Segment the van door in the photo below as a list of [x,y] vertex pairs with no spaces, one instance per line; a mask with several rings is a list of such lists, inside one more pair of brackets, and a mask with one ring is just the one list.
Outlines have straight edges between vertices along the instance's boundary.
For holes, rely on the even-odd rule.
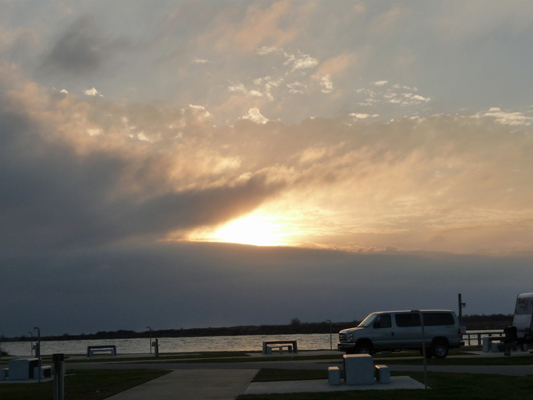
[[396,337],[398,348],[406,349],[413,348],[422,348],[422,337],[420,317],[419,313],[413,313],[407,312],[405,313],[396,313],[394,316],[397,329],[396,330]]
[[395,332],[394,328],[392,324],[392,319],[390,314],[380,314],[373,323],[372,328],[372,335],[371,335],[375,350],[376,349],[391,349],[395,347],[396,343]]

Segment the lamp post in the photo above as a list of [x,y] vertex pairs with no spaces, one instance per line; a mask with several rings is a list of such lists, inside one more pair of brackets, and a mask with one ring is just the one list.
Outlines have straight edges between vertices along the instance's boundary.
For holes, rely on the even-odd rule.
[[38,327],[34,327],[34,330],[37,330],[38,336],[37,335],[37,340],[36,355],[38,359],[38,378],[39,384],[41,381],[41,369],[42,365],[40,347],[40,328]]
[[151,338],[151,334],[152,328],[148,326],[145,328],[149,329],[149,336],[150,346],[149,344],[150,348],[150,355],[152,352],[152,347]]
[[461,326],[463,325],[462,316],[462,309],[466,307],[466,303],[462,302],[462,294],[458,294],[458,311],[459,313],[458,318]]
[[330,350],[332,350],[332,327],[331,323],[332,324],[331,320],[327,319],[329,320],[326,320],[326,322],[329,322],[330,338]]
[[33,334],[30,330],[28,333],[30,334],[31,340],[30,355],[32,358],[33,356]]

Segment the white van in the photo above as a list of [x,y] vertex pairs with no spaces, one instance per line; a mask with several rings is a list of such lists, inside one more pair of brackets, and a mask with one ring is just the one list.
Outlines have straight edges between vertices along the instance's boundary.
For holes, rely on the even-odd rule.
[[397,351],[405,349],[415,349],[422,350],[422,334],[420,312],[424,317],[424,333],[426,348],[426,357],[445,358],[448,354],[449,348],[457,348],[465,344],[461,337],[465,329],[461,327],[455,312],[448,310],[432,310],[410,311],[399,311],[376,312],[369,315],[356,327],[340,331],[338,349],[347,353],[370,354],[383,351]]

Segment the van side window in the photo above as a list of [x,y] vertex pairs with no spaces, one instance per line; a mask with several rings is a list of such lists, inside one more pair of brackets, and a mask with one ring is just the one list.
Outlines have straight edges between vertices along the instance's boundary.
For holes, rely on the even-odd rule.
[[387,314],[381,314],[374,323],[373,327],[376,328],[391,328],[392,326],[391,315]]
[[400,313],[395,315],[396,323],[397,327],[414,327],[421,326],[420,317],[421,316],[417,313]]
[[424,326],[437,326],[454,325],[455,321],[451,313],[444,313],[424,313]]

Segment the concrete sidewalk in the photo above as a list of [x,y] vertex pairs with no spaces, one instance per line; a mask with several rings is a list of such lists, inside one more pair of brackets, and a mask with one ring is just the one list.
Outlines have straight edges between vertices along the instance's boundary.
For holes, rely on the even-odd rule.
[[214,370],[198,369],[192,370],[176,370],[166,375],[143,384],[108,398],[108,400],[145,400],[149,399],[160,400],[233,400],[244,392],[258,371],[251,369],[218,369]]

